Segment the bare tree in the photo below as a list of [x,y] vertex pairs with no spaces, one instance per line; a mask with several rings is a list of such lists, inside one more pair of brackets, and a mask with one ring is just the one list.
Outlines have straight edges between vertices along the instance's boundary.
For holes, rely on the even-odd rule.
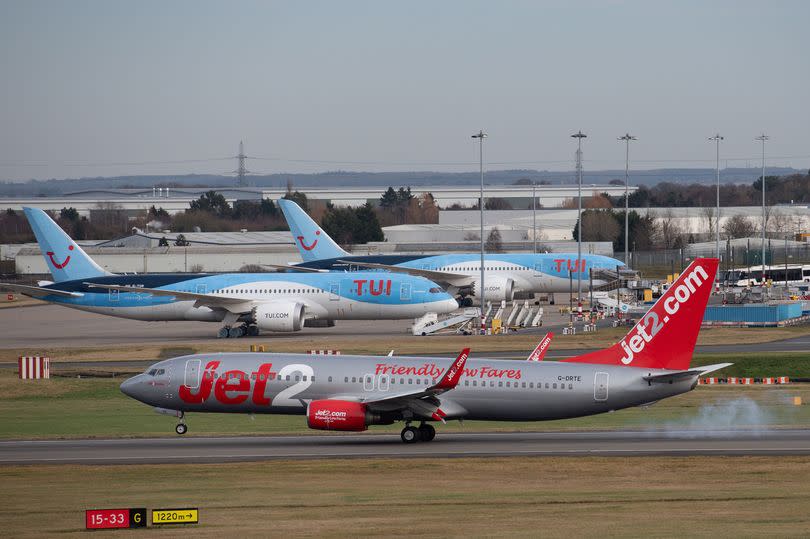
[[502,243],[502,237],[498,228],[493,228],[485,241],[485,250],[489,252],[502,252],[503,248]]
[[708,235],[709,239],[715,238],[715,208],[710,206],[706,206],[700,209],[702,226],[700,232],[708,231]]
[[672,210],[666,210],[661,216],[659,220],[660,246],[665,249],[675,249],[683,246],[683,229],[675,220]]
[[737,214],[727,219],[723,226],[723,230],[727,237],[734,238],[739,238],[750,237],[754,235],[756,228],[753,222],[745,216]]

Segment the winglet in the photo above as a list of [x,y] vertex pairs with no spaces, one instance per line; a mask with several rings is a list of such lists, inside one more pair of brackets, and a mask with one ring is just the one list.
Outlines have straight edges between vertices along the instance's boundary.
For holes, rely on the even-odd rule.
[[554,332],[548,332],[538,344],[537,346],[527,358],[527,361],[542,361],[554,335]]
[[446,391],[455,388],[463,372],[464,366],[468,357],[470,352],[470,348],[465,348],[458,356],[445,373],[442,378],[432,389],[438,389]]

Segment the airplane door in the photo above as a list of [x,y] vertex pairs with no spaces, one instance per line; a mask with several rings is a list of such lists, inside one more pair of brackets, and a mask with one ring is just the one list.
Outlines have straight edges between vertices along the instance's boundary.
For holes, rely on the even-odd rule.
[[204,284],[197,284],[196,287],[196,293],[201,294],[206,294],[206,285]]
[[339,283],[330,283],[329,288],[329,297],[330,301],[335,301],[339,300],[340,296],[339,297],[340,291],[340,287]]
[[363,378],[363,387],[364,391],[368,391],[369,392],[374,390],[375,383],[375,379],[374,375],[370,374],[365,374]]
[[535,263],[534,266],[534,277],[538,277],[542,276],[543,272],[542,263]]
[[608,397],[609,374],[604,372],[596,372],[594,382],[594,401],[606,401]]
[[199,387],[200,383],[200,374],[201,360],[197,359],[186,361],[184,380],[184,385],[191,389],[195,389]]
[[110,302],[118,302],[119,298],[119,290],[110,289],[109,292],[108,297]]
[[411,283],[402,283],[400,289],[400,301],[409,301],[411,298]]

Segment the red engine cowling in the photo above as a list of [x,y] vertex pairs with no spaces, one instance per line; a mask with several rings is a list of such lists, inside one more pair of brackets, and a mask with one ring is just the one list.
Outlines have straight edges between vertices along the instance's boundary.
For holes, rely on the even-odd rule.
[[336,400],[315,400],[310,402],[307,411],[307,419],[308,427],[312,429],[323,430],[350,431],[365,431],[369,423],[368,418],[367,405],[362,403]]

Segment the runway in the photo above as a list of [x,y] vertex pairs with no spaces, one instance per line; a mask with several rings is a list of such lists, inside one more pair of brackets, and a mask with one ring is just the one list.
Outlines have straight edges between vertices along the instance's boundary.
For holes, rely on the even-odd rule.
[[142,439],[30,441],[0,441],[0,465],[21,464],[111,464],[210,463],[341,458],[440,458],[518,456],[590,456],[613,457],[644,456],[749,456],[810,455],[810,430],[726,431],[681,430],[677,431],[611,431],[589,432],[483,433],[439,434],[429,443],[403,444],[397,435],[360,434],[256,437],[202,437]]

